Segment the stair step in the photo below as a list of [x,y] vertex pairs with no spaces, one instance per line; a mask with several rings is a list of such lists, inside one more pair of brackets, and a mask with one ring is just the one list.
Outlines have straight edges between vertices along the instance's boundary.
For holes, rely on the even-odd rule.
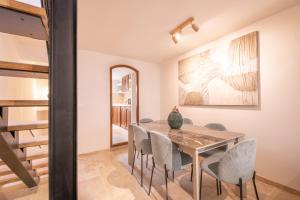
[[48,169],[43,169],[45,170],[41,170],[37,172],[37,176],[49,175],[48,174]]
[[10,177],[0,180],[0,185],[5,185],[11,183],[17,182],[21,180],[17,177]]
[[37,164],[32,166],[33,169],[36,169],[48,167],[48,162],[43,163]]
[[46,158],[48,157],[48,153],[41,153],[43,154],[39,154],[28,156],[27,155],[26,160],[36,160]]
[[44,106],[48,106],[48,100],[0,100],[0,107],[27,107]]
[[[21,181],[20,178],[19,178],[11,173],[11,175],[12,175],[14,176],[9,176],[5,178],[2,178],[0,181],[0,187],[1,185],[5,185],[7,184],[19,182]],[[39,182],[39,176],[45,175],[48,174],[48,169],[44,169],[46,170],[41,170],[40,172],[35,174],[34,176],[34,180],[37,182]]]
[[37,146],[48,145],[48,140],[42,140],[38,141],[33,141],[21,143],[17,145],[19,149],[20,148],[34,147]]
[[[36,160],[46,158],[48,158],[48,153],[40,153],[42,154],[31,155],[26,157],[26,160]],[[1,159],[0,161],[0,166],[5,164]]]
[[[40,163],[32,166],[32,169],[36,170],[41,168],[45,168],[48,167],[48,162],[43,162],[45,163]],[[0,171],[0,176],[4,176],[13,174],[13,172],[9,169],[4,170]],[[39,177],[39,172],[38,175]],[[48,171],[47,172],[48,174]]]
[[0,75],[3,76],[19,77],[30,78],[35,78],[48,79],[48,77],[49,67],[47,66],[37,65],[21,63],[8,62],[4,61],[0,61]]
[[37,39],[42,40],[48,40],[48,21],[46,13],[44,8],[42,8],[23,3],[13,0],[0,0],[0,31],[5,33],[23,36]]
[[15,131],[30,130],[43,129],[47,129],[48,127],[48,122],[46,121],[36,121],[38,122],[21,123],[11,123],[7,126],[0,127],[0,131],[5,132]]
[[4,176],[9,175],[14,173],[12,171],[8,169],[9,170],[4,170],[0,172],[0,176]]
[[28,72],[32,72],[43,73],[48,74],[49,70],[49,68],[48,66],[36,65],[32,64],[18,63],[2,61],[0,61],[0,69],[6,70],[23,71]]

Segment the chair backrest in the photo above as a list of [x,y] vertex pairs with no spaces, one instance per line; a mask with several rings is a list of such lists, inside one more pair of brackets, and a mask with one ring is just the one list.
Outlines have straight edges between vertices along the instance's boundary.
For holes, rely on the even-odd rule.
[[193,121],[191,119],[187,118],[183,118],[183,124],[189,124],[193,125]]
[[256,143],[254,139],[250,139],[241,142],[237,144],[231,149],[226,152],[220,161],[218,167],[218,173],[219,171],[218,177],[226,182],[233,184],[238,184],[239,182],[239,178],[242,178],[242,181],[245,182],[252,178],[255,169],[256,157]]
[[153,122],[153,120],[149,118],[142,118],[142,120],[141,118],[139,122],[142,123],[148,123]]
[[226,131],[227,130],[225,126],[219,123],[209,123],[205,125],[205,127],[211,129],[221,131]]
[[152,151],[155,163],[157,165],[162,168],[163,168],[165,164],[169,170],[176,170],[181,168],[181,157],[180,153],[177,148],[177,146],[166,136],[160,133],[156,132],[151,132],[150,135],[151,139]]
[[143,128],[135,124],[132,124],[132,129],[134,137],[134,141],[136,149],[139,151],[143,150],[143,153],[151,153],[151,148],[150,139],[149,139],[147,131]]

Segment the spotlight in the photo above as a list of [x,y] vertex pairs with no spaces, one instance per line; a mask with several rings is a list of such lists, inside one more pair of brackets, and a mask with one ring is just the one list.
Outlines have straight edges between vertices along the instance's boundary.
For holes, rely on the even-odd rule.
[[200,31],[199,30],[199,27],[194,23],[191,24],[193,30],[196,32]]
[[173,40],[175,44],[177,44],[181,37],[181,33],[179,32],[175,33],[172,35],[172,40]]

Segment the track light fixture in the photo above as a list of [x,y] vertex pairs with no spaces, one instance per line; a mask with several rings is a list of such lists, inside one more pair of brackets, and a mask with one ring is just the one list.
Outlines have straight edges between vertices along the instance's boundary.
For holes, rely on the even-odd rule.
[[196,32],[198,32],[199,28],[194,21],[194,19],[195,18],[191,17],[189,18],[180,24],[175,28],[171,31],[170,30],[170,34],[172,38],[172,39],[176,45],[178,43],[181,37],[182,30],[186,27],[188,26],[192,26],[190,27]]

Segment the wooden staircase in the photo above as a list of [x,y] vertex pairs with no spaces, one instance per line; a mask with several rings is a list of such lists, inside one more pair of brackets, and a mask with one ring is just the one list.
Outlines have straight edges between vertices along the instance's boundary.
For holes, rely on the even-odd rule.
[[[34,187],[38,185],[40,177],[48,174],[48,151],[41,152],[34,149],[39,148],[45,148],[48,144],[48,138],[39,139],[33,132],[33,130],[44,129],[48,129],[48,121],[38,121],[22,123],[11,123],[8,119],[10,107],[41,107],[48,106],[48,100],[0,100],[0,186],[22,181],[28,187]],[[18,2],[13,0],[0,0],[0,32],[33,38],[34,39],[48,41],[48,19],[45,9]],[[0,61],[0,76],[28,78],[48,79],[49,73],[49,66],[35,65],[24,63],[9,62],[5,61]],[[26,142],[20,140],[21,136],[27,132],[33,136]]]

